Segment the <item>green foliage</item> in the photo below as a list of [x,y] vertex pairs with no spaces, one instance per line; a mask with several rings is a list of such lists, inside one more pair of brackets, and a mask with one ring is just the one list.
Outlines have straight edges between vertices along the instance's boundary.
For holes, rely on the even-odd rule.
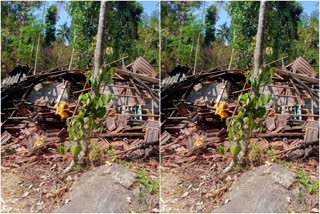
[[145,59],[153,64],[158,64],[159,60],[159,35],[160,31],[159,26],[159,13],[155,11],[156,12],[153,12],[151,16],[146,15],[145,13],[142,17],[141,22],[139,22],[138,31],[139,38],[134,42],[136,43],[134,52],[135,50],[137,56],[143,56]]
[[[106,104],[110,102],[112,98],[112,95],[87,93],[83,94],[79,97],[81,105],[81,109],[77,116],[72,120],[67,120],[68,131],[69,135],[69,141],[77,143],[71,147],[75,149],[70,151],[76,156],[81,151],[77,148],[81,149],[80,145],[80,141],[87,142],[89,139],[93,130],[99,129],[99,124],[97,124],[96,119],[105,117],[106,111]],[[111,73],[113,73],[113,68],[106,68],[101,71],[100,77],[96,78],[92,76],[86,80],[90,80],[92,87],[100,89],[100,85],[110,83],[111,79]],[[93,144],[91,150],[96,149]],[[92,161],[94,158],[96,155],[92,155]],[[95,150],[93,153],[97,153]]]
[[115,150],[111,147],[106,147],[105,150],[106,154],[107,152],[108,158],[108,159],[112,161],[112,162],[116,160]]
[[97,34],[100,2],[91,1],[79,2],[75,1],[71,1],[67,3],[67,10],[72,19],[73,36],[76,38],[74,43],[72,39],[71,45],[75,50],[75,60],[76,67],[81,68],[87,67],[91,65],[91,61],[93,56],[94,47],[95,43],[94,38]]
[[72,145],[70,149],[71,153],[75,156],[76,156],[80,153],[81,149],[82,148],[78,145]]
[[[107,61],[111,61],[119,58],[125,55],[128,56],[128,60],[131,61],[137,57],[137,53],[135,45],[139,38],[139,25],[141,21],[141,15],[143,11],[141,4],[137,2],[125,1],[107,1],[107,28],[105,42],[105,46],[109,50],[113,50],[111,54],[106,54],[104,58]],[[74,36],[76,37],[75,41],[71,43],[72,47],[75,48],[75,63],[77,67],[82,68],[91,66],[96,40],[95,36],[97,35],[100,2],[90,1],[81,2],[71,1],[67,5],[67,9],[72,19],[72,25]],[[152,37],[159,37],[158,33]]]
[[5,76],[4,72],[9,72],[18,64],[26,64],[30,65],[34,63],[35,44],[38,38],[39,32],[43,33],[41,29],[43,27],[40,22],[33,13],[37,9],[41,6],[42,2],[28,2],[1,1],[1,62],[2,66],[1,71],[3,72],[2,75]]
[[219,146],[217,149],[217,153],[221,155],[224,155],[226,152],[226,148],[223,146]]
[[139,179],[139,183],[140,187],[143,186],[149,193],[154,192],[159,192],[159,181],[153,181],[149,179],[149,177],[145,171],[141,169],[138,169],[137,172],[136,172]]
[[251,60],[253,56],[253,47],[254,41],[253,39],[256,34],[257,30],[258,18],[259,6],[259,2],[251,1],[237,2],[239,1],[231,1],[227,3],[226,8],[228,13],[232,18],[232,23],[231,23],[233,31],[235,35],[235,40],[232,39],[230,42],[236,53],[235,61],[237,66],[241,68],[246,68],[251,64]]
[[207,10],[205,18],[205,36],[204,40],[206,45],[210,45],[210,43],[216,40],[215,35],[215,26],[217,19],[218,21],[217,13],[217,9],[215,5],[210,5]]
[[224,23],[221,25],[219,25],[219,29],[217,31],[216,37],[217,35],[217,40],[218,40],[223,43],[225,42],[229,42],[230,29],[229,28],[227,25],[226,21],[225,23]]
[[60,146],[57,148],[57,152],[61,155],[67,154],[66,153],[66,147],[62,146]]
[[319,181],[312,181],[308,176],[305,171],[301,170],[303,169],[298,169],[296,173],[298,177],[299,180],[298,181],[300,184],[304,186],[307,191],[307,192],[312,193],[319,193]]
[[54,42],[56,39],[56,35],[55,37],[56,30],[55,26],[58,18],[57,15],[57,6],[53,4],[48,8],[45,21],[46,25],[45,41],[45,45],[48,46],[50,46],[52,42]]
[[[266,19],[267,21],[265,37],[265,46],[269,50],[265,57],[266,63],[277,59],[285,55],[289,55],[288,60],[291,62],[296,56],[293,52],[296,48],[295,42],[298,38],[298,27],[302,10],[300,3],[287,1],[271,1],[267,2],[267,10]],[[259,1],[245,1],[245,2],[229,1],[226,8],[228,13],[232,18],[232,31],[235,35],[235,40],[230,42],[235,51],[236,55],[235,60],[236,67],[243,68],[247,68],[252,66],[253,53],[255,45],[255,38],[257,31],[259,8]]]
[[320,11],[316,10],[314,11],[313,11],[310,17],[305,14],[302,15],[301,21],[298,26],[298,35],[299,39],[294,42],[295,49],[293,49],[292,54],[294,57],[298,56],[302,56],[309,62],[314,65],[319,65],[319,12]]
[[[242,106],[241,110],[238,114],[234,119],[230,121],[228,120],[226,121],[228,129],[228,136],[229,140],[232,144],[230,149],[232,154],[235,156],[237,156],[241,150],[240,142],[242,141],[249,145],[249,139],[252,132],[254,130],[257,128],[256,119],[261,118],[265,115],[266,111],[266,104],[271,100],[272,96],[269,94],[259,94],[254,97],[252,92],[248,92],[240,96],[239,100]],[[250,82],[253,89],[259,90],[261,84],[268,84],[271,82],[272,74],[275,70],[268,68],[262,70],[261,74],[255,78],[247,76],[247,82]],[[251,160],[256,159],[253,158],[254,154],[252,153]]]
[[[201,17],[201,15],[197,16],[193,13],[198,9],[199,9],[203,2],[198,2],[184,1],[180,2],[174,1],[161,1],[161,47],[161,68],[165,71],[169,71],[174,68],[178,64],[186,64],[193,65],[197,42],[198,36],[203,29],[201,21],[196,17]],[[200,40],[203,41],[203,35],[199,35],[201,36]],[[165,72],[161,74],[165,77]],[[200,58],[200,54],[198,57]]]
[[70,42],[70,27],[67,26],[67,22],[65,22],[62,26],[61,24],[59,29],[57,29],[57,40],[61,43]]
[[97,165],[101,164],[102,159],[103,155],[103,153],[102,151],[96,142],[90,142],[88,146],[88,160],[90,161],[91,165]]

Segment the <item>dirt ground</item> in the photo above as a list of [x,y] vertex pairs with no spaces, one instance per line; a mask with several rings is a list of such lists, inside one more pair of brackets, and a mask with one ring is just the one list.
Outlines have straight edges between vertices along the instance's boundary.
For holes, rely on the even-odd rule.
[[[172,164],[173,160],[163,160],[161,168],[161,194],[160,203],[161,212],[174,212],[178,213],[185,212],[212,212],[213,209],[219,207],[224,203],[221,196],[224,194],[231,185],[234,180],[240,174],[234,173],[225,174],[220,173],[223,169],[221,160],[217,165],[212,159],[213,157],[204,156],[198,156],[198,159],[188,163],[178,164]],[[223,158],[221,156],[217,158]]]
[[71,185],[78,175],[75,173],[67,175],[63,175],[61,172],[68,163],[67,157],[57,156],[49,159],[44,156],[38,156],[36,160],[31,163],[25,163],[21,165],[13,164],[6,158],[2,157],[1,176],[1,212],[13,213],[20,212],[28,213],[33,212],[50,212],[57,207],[62,205],[64,202],[63,196]]
[[[24,163],[20,165],[15,163],[7,156],[2,156],[1,169],[1,213],[49,213],[66,203],[68,203],[67,192],[71,190],[70,188],[74,181],[80,177],[82,173],[91,169],[90,167],[73,170],[67,174],[61,172],[66,168],[72,157],[69,154],[64,156],[56,154],[51,156],[39,155],[36,160],[32,159],[31,163]],[[151,160],[149,162],[143,163],[135,163],[129,168],[142,169],[150,172],[152,179],[157,179],[158,175],[158,162]]]
[[[217,208],[221,207],[225,203],[224,198],[225,194],[229,191],[232,184],[243,173],[251,169],[249,168],[238,172],[232,171],[224,175],[222,171],[227,165],[229,159],[222,156],[216,155],[212,156],[205,154],[199,155],[195,158],[179,158],[178,156],[172,155],[163,155],[161,165],[161,181],[160,210],[165,213],[187,213],[191,212],[202,213],[210,213]],[[288,167],[294,171],[298,168],[305,168],[306,164],[301,165],[292,163]],[[314,198],[314,195],[305,194],[304,197]]]

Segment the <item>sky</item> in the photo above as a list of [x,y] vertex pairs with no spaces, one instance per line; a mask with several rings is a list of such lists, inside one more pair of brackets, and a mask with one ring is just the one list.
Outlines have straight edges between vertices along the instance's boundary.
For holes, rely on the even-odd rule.
[[[137,1],[142,4],[142,6],[144,9],[144,13],[148,14],[149,16],[151,15],[153,11],[159,10],[159,5],[158,1]],[[60,17],[56,25],[58,27],[66,22],[67,22],[69,26],[71,22],[71,18],[68,14],[67,11],[63,8],[61,8],[59,12],[59,15]],[[48,5],[52,4],[52,2],[49,2]]]
[[[151,15],[153,11],[158,10],[159,10],[159,2],[157,1],[145,1],[141,0],[143,1],[139,1],[144,9],[144,13]],[[302,4],[303,10],[303,12],[307,13],[309,16],[316,8],[317,10],[317,2],[319,1],[297,1]],[[66,8],[61,7],[59,13],[60,18],[59,19],[56,25],[58,29],[60,27],[59,26],[65,23],[66,22],[67,22],[69,26],[71,22],[71,17],[66,13],[68,12],[64,9]],[[228,15],[224,7],[220,7],[222,8],[219,8],[219,18],[216,25],[218,27],[224,23],[225,21],[229,27],[231,19]],[[198,12],[199,17],[201,17],[202,9]],[[207,6],[211,4],[212,4],[213,1],[206,1],[208,2]],[[38,17],[41,17],[41,14],[42,10],[37,12],[40,14]],[[54,2],[48,2],[47,7],[51,4]]]
[[[303,13],[305,13],[309,16],[311,15],[312,11],[316,10],[318,8],[317,5],[318,1],[297,1],[302,5],[303,9]],[[217,28],[218,27],[224,23],[226,22],[228,26],[230,26],[231,18],[227,13],[223,6],[219,9],[218,14],[219,12],[219,18],[216,24]],[[208,1],[208,3],[207,8],[211,3],[212,5],[212,1]],[[202,13],[202,9],[201,9],[199,13],[200,13]],[[202,16],[199,14],[199,18],[200,17]]]

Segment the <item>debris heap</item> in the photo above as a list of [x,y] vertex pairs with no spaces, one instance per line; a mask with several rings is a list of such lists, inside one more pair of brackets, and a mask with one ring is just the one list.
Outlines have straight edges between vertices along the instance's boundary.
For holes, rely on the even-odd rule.
[[[34,75],[30,75],[32,69],[17,67],[7,78],[2,80],[1,97],[2,106],[1,111],[1,151],[3,155],[3,165],[13,161],[22,165],[24,161],[32,161],[40,154],[57,155],[57,148],[62,145],[68,149],[69,145],[66,121],[76,116],[79,110],[79,103],[78,99],[80,95],[91,91],[90,83],[86,83],[86,73],[90,69],[70,70],[64,70],[62,66]],[[113,100],[106,106],[107,114],[102,120],[104,127],[104,132],[95,131],[91,141],[97,142],[100,148],[107,150],[113,149],[117,156],[129,159],[138,159],[149,158],[158,159],[158,145],[159,91],[159,81],[155,70],[144,58],[140,57],[131,64],[117,68],[110,84],[101,86],[100,93],[112,94]]]
[[[192,70],[184,66],[179,66],[169,73],[168,77],[162,80],[161,97],[161,127],[162,133],[160,140],[163,161],[173,159],[172,153],[178,154],[180,158],[197,154],[204,149],[212,154],[217,154],[218,147],[222,146],[227,149],[231,146],[227,139],[226,121],[235,117],[241,108],[238,99],[240,95],[251,90],[251,85],[247,84],[245,76],[246,70],[223,70],[219,68],[201,72],[191,76]],[[315,168],[318,162],[319,152],[318,140],[319,132],[319,87],[318,76],[312,66],[300,56],[291,64],[275,69],[275,73],[272,78],[273,82],[268,85],[261,85],[260,93],[272,94],[272,100],[266,105],[267,113],[257,123],[263,124],[265,130],[261,133],[257,129],[251,136],[251,141],[255,143],[265,151],[273,149],[277,157],[288,160],[301,160],[305,162],[310,162]]]

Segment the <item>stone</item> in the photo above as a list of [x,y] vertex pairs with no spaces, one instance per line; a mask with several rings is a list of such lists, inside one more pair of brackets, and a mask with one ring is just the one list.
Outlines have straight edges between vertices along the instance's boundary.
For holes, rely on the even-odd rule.
[[[242,213],[286,213],[292,210],[298,210],[296,209],[307,211],[308,210],[307,206],[304,206],[298,203],[298,195],[299,191],[292,187],[296,179],[296,174],[292,172],[288,169],[278,164],[274,164],[270,165],[261,166],[240,176],[238,180],[235,181],[230,190],[225,196],[224,201],[229,201],[221,207],[212,211],[215,213],[231,213],[235,212]],[[287,201],[289,197],[291,201]]]
[[[146,212],[148,209],[142,203],[137,201],[140,191],[138,185],[134,185],[137,181],[137,175],[129,169],[117,164],[110,165],[101,166],[92,171],[86,172],[77,180],[73,184],[71,192],[68,193],[66,197],[70,201],[53,212],[58,213],[127,213],[131,211],[137,211],[137,210]],[[129,202],[128,198],[132,199]]]

